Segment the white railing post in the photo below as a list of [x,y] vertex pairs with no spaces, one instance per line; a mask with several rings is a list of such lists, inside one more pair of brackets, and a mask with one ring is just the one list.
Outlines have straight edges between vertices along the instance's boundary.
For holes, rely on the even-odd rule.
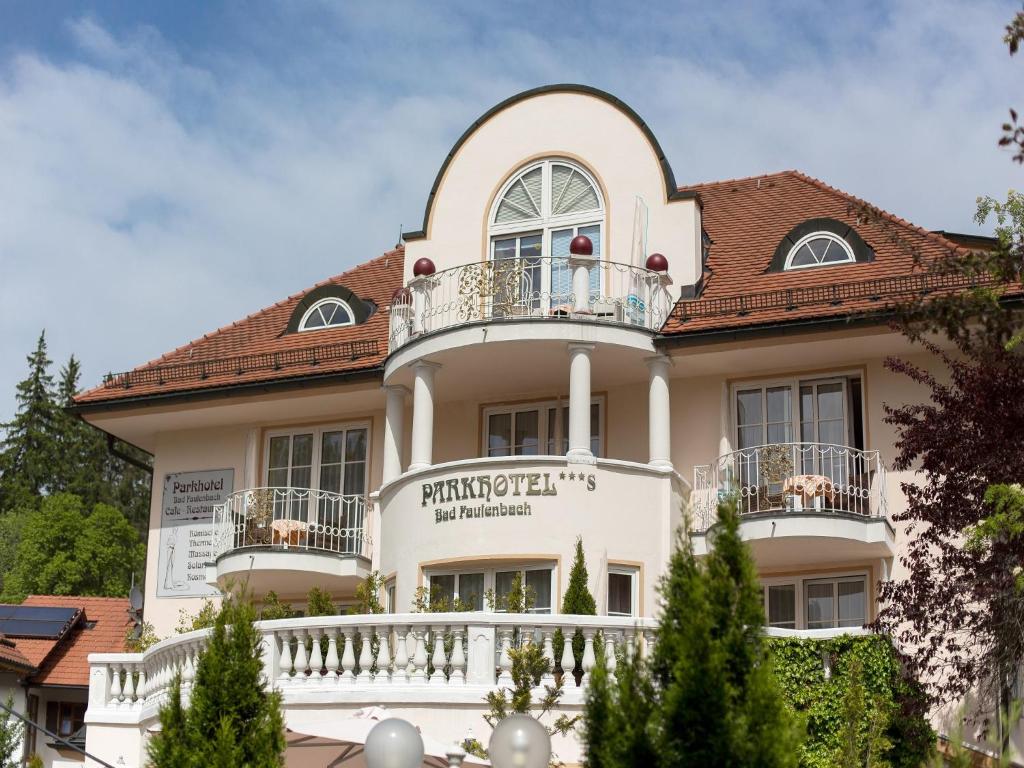
[[470,624],[467,629],[467,663],[466,682],[469,684],[491,686],[495,685],[495,665],[496,633],[493,625],[477,624]]

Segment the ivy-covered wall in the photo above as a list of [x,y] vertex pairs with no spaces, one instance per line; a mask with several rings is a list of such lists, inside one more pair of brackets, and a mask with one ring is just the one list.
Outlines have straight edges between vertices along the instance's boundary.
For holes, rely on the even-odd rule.
[[[859,740],[868,741],[872,721],[882,709],[889,721],[885,733],[888,748],[871,760],[873,768],[921,768],[935,744],[935,734],[925,718],[926,706],[919,687],[904,677],[900,662],[888,638],[875,635],[861,635],[822,640],[790,638],[768,638],[778,679],[789,704],[806,720],[807,737],[801,749],[801,768],[834,768],[843,739],[851,733],[849,728],[843,729],[849,709],[844,707],[850,687],[852,661],[859,659],[863,672],[861,676],[866,704],[855,732]],[[824,654],[828,655],[832,674],[826,680]]]

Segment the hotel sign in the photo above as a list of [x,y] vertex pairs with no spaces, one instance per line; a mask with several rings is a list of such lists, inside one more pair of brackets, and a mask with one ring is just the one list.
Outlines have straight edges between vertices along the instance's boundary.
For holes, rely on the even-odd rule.
[[421,485],[421,507],[433,509],[435,524],[464,520],[525,516],[531,516],[536,505],[544,504],[547,498],[558,496],[560,491],[570,487],[579,487],[588,493],[596,490],[595,474],[575,471],[554,472],[524,472],[492,473],[442,479]]
[[214,506],[225,503],[233,488],[234,469],[216,470],[167,474],[164,479],[161,514],[156,591],[157,597],[196,597],[216,594],[217,590],[205,583],[205,566],[212,558],[212,526]]

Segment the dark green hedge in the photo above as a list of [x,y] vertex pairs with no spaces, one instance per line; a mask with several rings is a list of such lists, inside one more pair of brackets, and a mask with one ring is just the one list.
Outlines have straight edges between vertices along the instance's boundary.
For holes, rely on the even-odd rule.
[[[872,763],[879,768],[920,768],[935,745],[935,734],[926,720],[926,705],[919,687],[904,676],[899,659],[888,638],[876,635],[848,636],[825,640],[812,640],[792,638],[768,638],[778,679],[788,703],[806,720],[807,737],[801,749],[800,764],[803,768],[832,768],[843,719],[843,703],[849,682],[849,664],[855,658],[859,658],[863,666],[863,680],[868,699],[874,699],[893,710],[888,733],[892,746],[882,760]],[[832,670],[830,678],[825,680],[823,653],[829,653]],[[867,713],[861,726],[866,734]]]

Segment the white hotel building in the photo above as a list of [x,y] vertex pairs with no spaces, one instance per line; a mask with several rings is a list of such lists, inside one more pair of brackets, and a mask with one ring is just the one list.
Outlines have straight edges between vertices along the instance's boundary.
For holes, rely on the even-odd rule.
[[[613,96],[585,86],[552,86],[516,95],[487,112],[455,143],[428,192],[422,229],[404,236],[405,244],[126,373],[115,375],[79,398],[78,410],[91,424],[154,455],[154,476],[144,616],[166,640],[144,654],[92,657],[87,747],[109,762],[138,766],[174,669],[181,668],[187,688],[202,634],[173,635],[180,611],[194,612],[223,585],[244,580],[258,597],[272,590],[301,611],[309,588],[323,587],[340,607],[353,604],[355,587],[373,571],[383,574],[386,614],[287,619],[264,623],[266,670],[293,721],[337,718],[368,705],[382,705],[445,742],[473,732],[486,740],[484,693],[508,680],[507,647],[514,629],[535,627],[549,654],[554,629],[583,627],[587,642],[581,665],[592,666],[594,634],[636,644],[656,620],[658,580],[685,518],[697,552],[705,551],[719,493],[740,492],[743,527],[763,579],[768,623],[791,634],[857,631],[876,614],[876,583],[893,576],[904,540],[891,518],[905,504],[899,483],[913,478],[891,470],[895,437],[882,408],[924,398],[924,392],[883,366],[886,355],[921,356],[886,324],[894,302],[939,284],[913,267],[911,249],[935,256],[968,242],[961,236],[927,232],[895,217],[864,218],[859,200],[795,170],[730,181],[680,185],[654,134],[634,111]],[[559,615],[577,537],[582,536],[598,617]],[[416,590],[425,586],[477,609],[460,613],[411,613]],[[532,614],[504,614],[500,603],[517,571],[536,597]],[[572,736],[554,743],[564,761],[578,760],[579,746]],[[563,704],[578,712],[583,691],[569,677]],[[373,657],[370,636],[384,640]]]

